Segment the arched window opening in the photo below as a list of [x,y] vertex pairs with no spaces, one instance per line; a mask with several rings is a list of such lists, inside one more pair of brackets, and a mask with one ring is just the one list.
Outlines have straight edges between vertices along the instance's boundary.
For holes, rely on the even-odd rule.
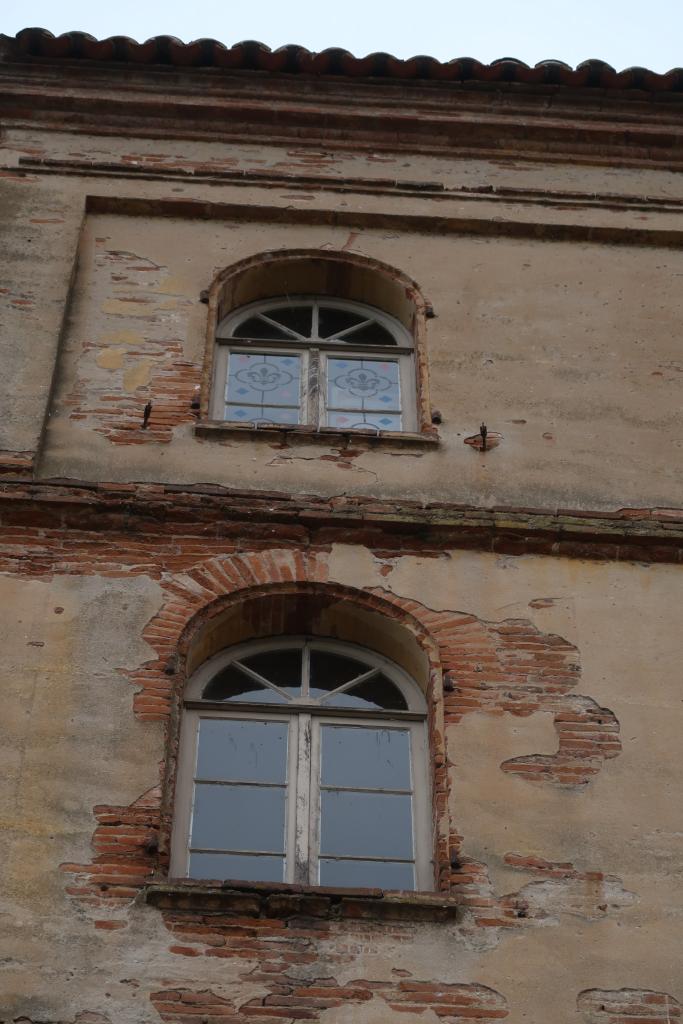
[[376,308],[358,302],[323,296],[286,296],[252,303],[228,314],[217,326],[214,383],[210,418],[253,425],[301,425],[342,430],[391,431],[413,431],[417,429],[415,369],[411,334],[399,321]]
[[348,643],[302,637],[245,643],[214,656],[197,671],[187,687],[183,717],[171,874],[199,879],[287,882],[315,885],[415,890],[433,888],[426,740],[426,706],[423,693],[406,672],[381,655]]

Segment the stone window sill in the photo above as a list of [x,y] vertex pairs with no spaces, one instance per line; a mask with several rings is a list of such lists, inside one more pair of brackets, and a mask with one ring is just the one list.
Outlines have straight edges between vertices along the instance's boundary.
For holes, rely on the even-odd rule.
[[274,439],[282,443],[288,443],[297,439],[303,442],[319,442],[327,444],[347,446],[361,442],[374,446],[378,445],[382,446],[435,447],[441,442],[438,433],[390,431],[356,430],[343,430],[333,427],[316,428],[308,425],[277,425],[265,424],[260,426],[224,421],[206,420],[195,424],[194,433],[196,437],[222,439],[242,436],[251,439]]
[[453,921],[458,915],[460,905],[451,897],[439,893],[404,891],[386,891],[379,889],[353,889],[306,886],[285,883],[205,882],[181,879],[147,884],[144,890],[145,902],[158,908],[177,911],[229,913],[256,918],[285,918],[303,916],[327,919],[356,919],[438,921]]

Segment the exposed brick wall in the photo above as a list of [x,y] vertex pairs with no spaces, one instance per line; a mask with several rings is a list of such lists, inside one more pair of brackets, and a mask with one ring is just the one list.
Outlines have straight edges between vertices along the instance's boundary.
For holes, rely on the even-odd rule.
[[206,956],[219,962],[226,959],[245,963],[238,979],[263,986],[263,995],[250,998],[239,1004],[212,991],[195,991],[184,988],[168,988],[151,994],[152,1003],[164,1022],[179,1024],[193,1014],[207,1013],[209,1024],[216,1020],[245,1024],[248,1020],[263,1024],[269,1020],[320,1020],[325,1010],[348,1005],[360,1005],[375,1000],[386,1006],[387,1019],[394,1013],[432,1011],[447,1024],[463,1024],[474,1019],[489,1023],[509,1016],[504,996],[480,984],[450,984],[407,977],[408,971],[394,970],[390,981],[360,977],[340,984],[335,976],[355,963],[360,949],[371,955],[376,946],[387,939],[406,944],[417,940],[416,926],[398,922],[335,922],[303,917],[278,920],[236,916],[227,918],[219,913],[198,914],[190,912],[164,913],[164,921],[172,936],[171,951],[186,957]]
[[585,1024],[676,1024],[682,1017],[681,1004],[673,997],[665,993],[639,989],[624,989],[618,990],[608,990],[592,989],[583,992],[578,996],[577,1005],[582,1014]]

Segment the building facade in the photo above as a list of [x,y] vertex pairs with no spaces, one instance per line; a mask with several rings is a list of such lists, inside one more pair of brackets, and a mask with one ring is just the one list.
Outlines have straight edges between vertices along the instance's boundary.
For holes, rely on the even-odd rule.
[[312,1021],[322,1024],[466,1024],[471,1021],[517,1024],[670,1024],[681,1019],[680,561],[683,548],[680,324],[683,311],[683,72],[616,71],[596,61],[579,67],[398,59],[155,38],[143,44],[31,30],[0,40],[3,415],[0,427],[0,582],[3,660],[1,1021],[14,1024],[233,1024]]

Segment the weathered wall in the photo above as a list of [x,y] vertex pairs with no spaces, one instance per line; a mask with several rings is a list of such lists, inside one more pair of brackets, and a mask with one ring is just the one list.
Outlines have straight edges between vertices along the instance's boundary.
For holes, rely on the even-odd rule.
[[[667,238],[680,230],[676,177],[667,171],[529,165],[520,169],[480,161],[380,157],[364,154],[266,150],[230,145],[174,142],[173,147],[59,136],[54,152],[77,172],[58,179],[36,165],[17,169],[17,159],[42,158],[47,149],[46,134],[14,131],[6,143],[8,165],[3,184],[17,239],[7,251],[8,357],[5,449],[29,456],[38,450],[53,373],[56,387],[40,461],[40,475],[80,478],[200,481],[331,494],[340,490],[495,505],[592,508],[674,506],[681,503],[680,364],[676,330],[681,317],[682,250]],[[201,373],[207,311],[198,298],[220,268],[260,251],[303,246],[361,253],[393,265],[416,280],[437,314],[427,325],[432,405],[443,414],[440,450],[427,452],[359,445],[350,456],[338,445],[196,438],[190,400]],[[181,182],[87,177],[83,156],[92,141],[94,160],[157,168],[157,177],[180,167],[302,173],[309,164],[323,184],[300,186]],[[378,169],[395,179],[433,178],[447,189],[443,196],[367,194],[358,182],[372,179]],[[149,197],[149,217],[85,213],[87,195],[128,198]],[[482,458],[462,443],[484,421],[504,439],[497,450]],[[168,197],[214,203],[212,210],[175,216],[157,202]],[[462,187],[512,188],[516,196],[462,195]],[[669,206],[640,208],[632,202],[641,193],[670,197]],[[581,176],[584,200],[549,201],[547,195],[575,189]],[[618,232],[619,245],[585,241],[595,231]],[[497,225],[493,237],[473,236],[472,220]],[[327,192],[323,181],[344,175],[349,192]],[[137,429],[147,400],[155,405],[149,432]],[[508,237],[512,225],[519,225],[537,238]],[[260,223],[250,222],[252,204],[266,205]],[[76,257],[79,265],[73,289],[66,287]],[[578,231],[584,235],[555,241],[557,233]],[[55,352],[62,319],[65,325],[59,355]],[[338,226],[325,222],[334,214],[347,219]],[[387,218],[384,228],[371,220],[379,214]],[[593,190],[603,193],[603,203],[593,203]],[[645,229],[659,233],[645,239],[636,233]]]
[[[33,552],[33,579],[7,571],[0,579],[5,619],[2,641],[6,671],[3,759],[4,887],[6,898],[2,980],[6,1020],[94,1020],[113,1023],[175,1021],[205,1012],[208,1020],[312,1019],[327,1024],[383,1022],[400,1006],[407,1020],[552,1020],[556,1024],[638,1020],[679,1019],[681,897],[675,868],[680,837],[675,752],[682,722],[677,680],[679,571],[675,566],[611,565],[528,556],[513,558],[458,551],[382,557],[358,546],[336,544],[295,562],[292,550],[249,556],[250,541],[213,545],[213,570],[189,539],[153,569],[155,541],[141,536],[118,565],[87,536],[73,536],[70,555]],[[133,897],[149,869],[145,845],[157,828],[159,764],[164,755],[162,698],[151,667],[185,617],[222,586],[220,564],[230,578],[230,550],[236,552],[250,587],[280,566],[278,580],[303,575],[355,588],[410,608],[437,637],[445,628],[455,690],[446,694],[453,886],[464,910],[455,924],[314,918],[308,914],[255,918],[249,906],[218,918],[145,906]],[[541,681],[546,670],[554,680],[564,659],[578,667],[559,697]],[[551,766],[558,744],[578,773],[573,779]],[[605,737],[585,716],[586,709],[617,726]],[[527,684],[511,666],[529,663]]]

